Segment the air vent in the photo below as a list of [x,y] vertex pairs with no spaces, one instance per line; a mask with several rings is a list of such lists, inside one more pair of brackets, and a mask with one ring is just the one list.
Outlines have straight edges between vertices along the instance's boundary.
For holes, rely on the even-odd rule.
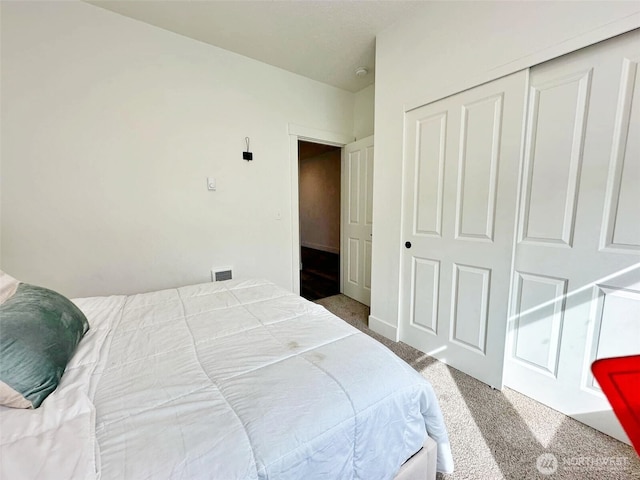
[[218,267],[220,268],[215,268],[211,270],[212,277],[212,281],[223,281],[232,279],[232,267]]

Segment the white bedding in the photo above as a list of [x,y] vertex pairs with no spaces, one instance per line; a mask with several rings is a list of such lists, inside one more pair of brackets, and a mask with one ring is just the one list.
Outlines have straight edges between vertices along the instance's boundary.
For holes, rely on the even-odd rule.
[[74,300],[87,315],[92,327],[70,364],[58,389],[35,411],[0,410],[0,478],[191,479],[391,479],[402,463],[422,446],[427,432],[438,444],[438,471],[448,472],[454,469],[446,431],[433,389],[421,376],[382,345],[323,309],[266,281],[237,281],[231,280],[125,297],[102,297]]

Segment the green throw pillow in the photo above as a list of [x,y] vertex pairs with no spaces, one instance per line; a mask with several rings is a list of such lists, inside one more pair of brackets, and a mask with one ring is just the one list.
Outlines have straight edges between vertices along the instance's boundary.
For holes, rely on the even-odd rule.
[[88,322],[84,314],[67,298],[51,290],[23,283],[19,283],[14,294],[0,305],[0,404],[18,408],[37,408],[49,394],[55,390],[78,344],[89,328]]

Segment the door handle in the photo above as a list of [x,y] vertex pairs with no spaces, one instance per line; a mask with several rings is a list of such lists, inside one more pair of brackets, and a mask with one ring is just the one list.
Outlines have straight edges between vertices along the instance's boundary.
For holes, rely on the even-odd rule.
[[411,242],[407,241],[406,243],[405,241],[405,247],[408,249],[410,249],[412,245]]

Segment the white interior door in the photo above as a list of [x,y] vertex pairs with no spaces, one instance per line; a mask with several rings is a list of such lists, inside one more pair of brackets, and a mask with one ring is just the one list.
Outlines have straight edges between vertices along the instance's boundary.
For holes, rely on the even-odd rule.
[[403,232],[402,297],[400,339],[405,342],[472,376],[497,388],[502,388],[511,263],[515,224],[518,170],[521,148],[527,73],[520,72],[408,112],[405,117]]
[[596,358],[640,354],[640,80],[640,31],[636,31],[535,67],[531,70],[528,120],[520,219],[514,267],[513,308],[505,377],[508,386],[619,439],[628,441],[591,373],[590,366]]
[[372,204],[374,137],[371,136],[345,146],[343,150],[344,165],[342,170],[343,174],[342,202],[343,207],[342,218],[342,231],[343,293],[348,296],[368,306],[370,305],[371,289],[372,229]]

